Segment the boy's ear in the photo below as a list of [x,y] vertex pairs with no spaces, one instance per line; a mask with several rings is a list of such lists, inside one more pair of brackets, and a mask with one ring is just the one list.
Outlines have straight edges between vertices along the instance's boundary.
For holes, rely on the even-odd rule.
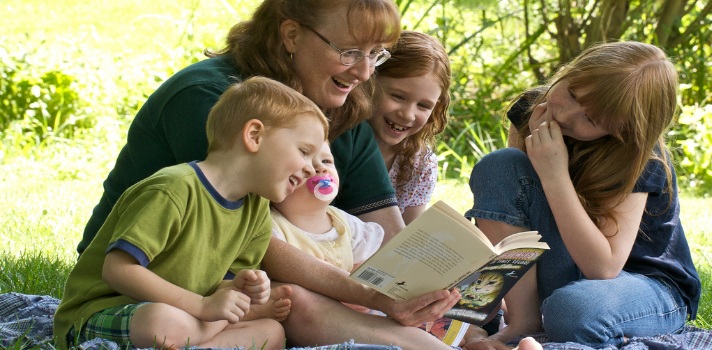
[[296,42],[301,26],[299,23],[291,19],[285,19],[280,25],[280,32],[283,44],[285,46],[285,50],[290,54],[295,52],[297,44]]
[[260,120],[256,119],[248,120],[243,128],[242,137],[242,141],[245,148],[248,152],[253,153],[258,151],[264,140],[265,128],[264,124]]

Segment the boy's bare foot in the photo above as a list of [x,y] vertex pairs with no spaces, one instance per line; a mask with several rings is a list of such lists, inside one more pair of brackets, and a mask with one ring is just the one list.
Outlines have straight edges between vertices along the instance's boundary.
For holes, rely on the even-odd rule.
[[252,304],[248,313],[242,320],[251,320],[263,318],[269,318],[280,322],[285,320],[291,311],[291,301],[290,297],[292,293],[291,287],[287,285],[282,285],[271,288],[269,300],[264,304]]

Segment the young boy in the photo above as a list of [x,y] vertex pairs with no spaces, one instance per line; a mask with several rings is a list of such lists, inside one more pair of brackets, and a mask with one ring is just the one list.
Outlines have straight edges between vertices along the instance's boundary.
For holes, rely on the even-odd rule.
[[327,137],[328,122],[317,106],[307,98],[278,82],[258,77],[230,87],[211,110],[206,126],[209,145],[207,158],[203,161],[167,167],[128,189],[118,201],[103,227],[76,264],[67,281],[63,298],[55,316],[54,332],[59,348],[66,348],[92,338],[102,338],[118,342],[120,347],[172,347],[193,346],[209,348],[234,347],[283,348],[285,331],[275,319],[250,317],[251,305],[269,302],[270,284],[265,272],[256,270],[267,248],[271,233],[270,201],[279,202],[306,182],[314,173],[312,161]]

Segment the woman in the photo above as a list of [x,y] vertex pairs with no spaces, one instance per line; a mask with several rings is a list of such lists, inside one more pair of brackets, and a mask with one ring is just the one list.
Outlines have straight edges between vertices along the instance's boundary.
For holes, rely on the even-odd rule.
[[[129,130],[126,144],[120,152],[114,168],[104,182],[104,193],[85,229],[84,236],[77,249],[81,254],[103,223],[111,208],[125,189],[163,167],[205,158],[207,143],[204,129],[208,112],[228,85],[253,75],[262,75],[282,82],[305,94],[324,110],[331,123],[332,146],[338,168],[344,179],[344,187],[334,205],[367,221],[375,221],[382,225],[388,234],[394,234],[404,226],[397,212],[395,196],[369,126],[362,122],[371,114],[371,86],[367,82],[376,65],[390,56],[384,48],[396,41],[400,32],[398,10],[392,2],[384,0],[340,1],[287,1],[267,0],[255,11],[253,20],[236,24],[229,33],[226,47],[218,53],[208,53],[211,58],[185,68],[166,81],[151,95],[136,116]],[[328,34],[329,40],[315,32],[314,27]],[[343,13],[337,22],[333,14],[339,9]],[[350,26],[344,26],[347,16],[353,19]]]
[[[376,65],[389,58],[385,48],[395,42],[400,34],[399,10],[390,0],[266,0],[256,10],[251,20],[239,23],[230,30],[224,50],[209,54],[210,58],[187,67],[170,78],[150,96],[133,121],[124,147],[104,184],[105,191],[88,224],[78,248],[80,254],[98,231],[117,199],[125,189],[161,168],[178,163],[204,159],[207,148],[205,122],[209,111],[220,95],[230,84],[254,75],[261,75],[278,80],[301,92],[321,107],[331,121],[332,147],[343,186],[334,204],[366,221],[379,222],[388,236],[404,226],[386,170],[369,126],[363,120],[370,116],[371,87],[367,82]],[[334,343],[354,339],[359,342],[397,344],[407,348],[416,348],[420,330],[400,325],[414,325],[439,317],[457,301],[457,292],[439,291],[405,302],[396,302],[348,278],[345,272],[321,262],[285,243],[272,239],[262,266],[272,279],[295,284],[292,296],[292,312],[284,325],[290,343],[307,345]],[[384,311],[394,319],[361,314],[349,309],[335,299]]]

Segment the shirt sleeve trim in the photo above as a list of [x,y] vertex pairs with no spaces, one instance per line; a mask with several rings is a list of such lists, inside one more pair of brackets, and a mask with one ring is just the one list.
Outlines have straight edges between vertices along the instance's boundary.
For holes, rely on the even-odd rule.
[[394,196],[387,198],[383,199],[347,210],[344,210],[350,214],[356,216],[364,214],[381,209],[392,206],[397,206],[398,204],[397,200]]

